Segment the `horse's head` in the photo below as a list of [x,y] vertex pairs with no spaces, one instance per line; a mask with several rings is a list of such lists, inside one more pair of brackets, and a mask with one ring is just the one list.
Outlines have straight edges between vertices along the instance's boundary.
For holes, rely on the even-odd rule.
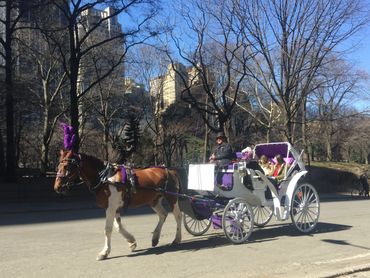
[[80,159],[78,155],[74,154],[72,150],[65,151],[61,149],[60,154],[60,158],[59,162],[58,169],[54,185],[54,190],[58,193],[66,193],[70,188],[74,184],[79,180],[79,167]]

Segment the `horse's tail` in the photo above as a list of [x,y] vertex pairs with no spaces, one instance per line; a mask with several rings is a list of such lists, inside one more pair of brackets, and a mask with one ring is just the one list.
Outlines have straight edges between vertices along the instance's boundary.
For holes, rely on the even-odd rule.
[[176,180],[176,185],[178,189],[178,191],[177,193],[181,194],[186,192],[187,184],[187,173],[185,168],[181,168],[177,167],[179,168],[170,168],[171,172],[173,173]]

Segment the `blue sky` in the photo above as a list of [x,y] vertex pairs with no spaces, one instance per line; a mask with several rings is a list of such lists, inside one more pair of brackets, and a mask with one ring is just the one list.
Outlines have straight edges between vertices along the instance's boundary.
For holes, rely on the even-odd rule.
[[370,76],[370,27],[368,27],[368,28],[361,31],[357,34],[350,40],[349,41],[357,45],[347,55],[348,60],[353,63],[360,69],[366,70],[369,74]]

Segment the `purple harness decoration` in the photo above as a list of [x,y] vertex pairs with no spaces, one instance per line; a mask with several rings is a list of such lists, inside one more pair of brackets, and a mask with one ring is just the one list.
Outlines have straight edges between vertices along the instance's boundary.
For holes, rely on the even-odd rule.
[[122,168],[120,169],[121,171],[122,178],[121,183],[124,184],[126,183],[127,179],[126,167],[123,165],[119,166]]
[[64,134],[64,148],[67,150],[72,150],[73,145],[75,140],[75,135],[72,126],[68,125],[65,123],[61,123],[61,127],[63,128]]

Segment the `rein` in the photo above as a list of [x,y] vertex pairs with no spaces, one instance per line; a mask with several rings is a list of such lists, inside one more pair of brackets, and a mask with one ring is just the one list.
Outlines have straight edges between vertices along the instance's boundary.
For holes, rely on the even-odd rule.
[[[67,181],[62,183],[60,187],[70,189],[72,186],[77,185],[84,183],[83,181],[76,183],[75,182],[71,180],[74,174],[72,172],[72,175],[68,174],[69,175],[63,175],[58,172],[56,176],[57,177],[62,179],[66,179]],[[76,167],[78,172],[77,175],[80,176],[80,168],[79,159],[75,158],[65,158],[59,163],[66,163],[68,168],[69,165],[72,165]]]

